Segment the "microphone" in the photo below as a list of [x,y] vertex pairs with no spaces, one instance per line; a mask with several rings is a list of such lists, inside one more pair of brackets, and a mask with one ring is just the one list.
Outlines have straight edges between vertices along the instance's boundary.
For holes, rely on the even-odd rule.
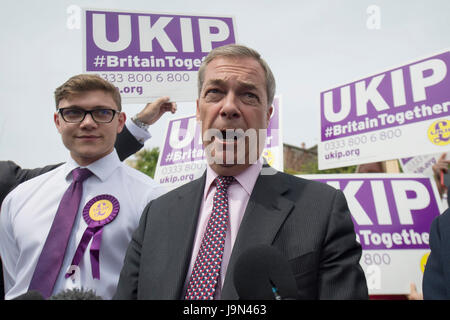
[[285,257],[278,250],[271,246],[265,245],[259,245],[250,248],[242,253],[238,258],[235,266],[234,277],[234,284],[240,299],[245,300],[291,300],[296,299],[297,293],[296,282],[289,263]]
[[42,295],[42,294],[37,291],[33,290],[31,290],[12,299],[13,300],[45,300],[45,299]]
[[55,295],[51,296],[48,300],[103,300],[103,298],[99,296],[96,295],[94,291],[90,289],[86,290],[82,288],[81,289],[75,288],[71,289],[67,289]]
[[44,297],[41,293],[35,290],[31,290],[27,292],[12,299],[13,300],[103,300],[102,296],[97,296],[93,290],[88,290],[82,289],[75,288],[71,289],[67,289],[46,299]]

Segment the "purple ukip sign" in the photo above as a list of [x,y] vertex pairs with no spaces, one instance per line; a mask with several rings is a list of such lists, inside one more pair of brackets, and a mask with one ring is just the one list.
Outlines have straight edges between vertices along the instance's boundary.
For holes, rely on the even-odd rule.
[[120,12],[115,12],[100,10],[86,10],[85,48],[86,52],[86,71],[98,72],[125,71],[196,71],[204,58],[213,48],[235,42],[233,19],[229,17],[195,16],[167,14]]
[[350,83],[322,92],[320,96],[321,102],[321,142],[369,132],[450,116],[450,77],[448,71],[450,67],[450,52],[443,53]]
[[376,174],[369,175],[355,174],[353,175],[323,175],[303,176],[303,177],[329,184],[344,192],[352,215],[356,233],[364,250],[407,249],[429,249],[429,232],[432,220],[440,214],[441,209],[437,192],[431,183],[431,179],[415,175],[400,177],[400,175]]

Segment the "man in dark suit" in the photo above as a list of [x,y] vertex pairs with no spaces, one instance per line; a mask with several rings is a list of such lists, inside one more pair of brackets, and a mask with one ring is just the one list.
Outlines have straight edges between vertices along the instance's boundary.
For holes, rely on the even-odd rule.
[[[426,264],[423,279],[423,296],[425,300],[445,300],[450,299],[450,209],[447,209],[444,213],[433,220],[430,230],[430,247],[431,251]],[[432,167],[440,196],[448,195],[449,184],[445,181],[441,181],[441,174],[445,176],[449,174],[448,169],[450,162],[446,157],[447,153],[443,153],[439,158],[436,164]],[[450,204],[450,200],[447,198],[448,203]]]
[[[259,159],[265,143],[264,133],[267,128],[272,110],[271,106],[275,91],[275,81],[269,67],[256,51],[240,45],[229,45],[212,50],[199,69],[199,97],[197,101],[197,120],[201,122],[204,147],[208,162],[207,170],[202,177],[178,188],[153,201],[146,207],[127,251],[116,294],[114,299],[198,299],[240,299],[233,280],[237,258],[249,248],[262,244],[271,245],[280,251],[289,262],[296,281],[297,292],[294,298],[305,299],[368,299],[368,292],[364,274],[359,264],[362,250],[357,242],[351,216],[343,193],[329,186],[278,172],[263,164]],[[225,229],[215,228],[218,212],[227,220]],[[215,266],[205,268],[205,256],[219,256]],[[204,280],[210,284],[206,292],[196,293],[197,284]],[[216,206],[216,200],[225,204]]]
[[[56,164],[34,169],[23,169],[15,163],[11,161],[0,161],[0,208],[5,196],[18,185],[23,182],[54,169],[63,163]],[[169,111],[173,113],[176,111],[176,104],[173,102],[169,102],[169,97],[160,97],[153,102],[146,105],[132,120],[134,124],[144,129],[157,121],[164,113]],[[118,135],[115,144],[115,148],[121,161],[140,150],[145,145],[128,130],[126,125]],[[0,299],[4,298],[4,292],[2,266],[0,262]]]
[[440,196],[444,199],[447,198],[447,204],[450,208],[450,198],[448,193],[448,189],[450,188],[449,182],[450,174],[448,170],[450,163],[450,159],[447,158],[447,152],[443,152],[432,167],[434,176]]
[[423,279],[423,296],[425,300],[446,300],[450,299],[450,209],[447,209],[444,213],[433,220],[430,230],[430,246],[431,252],[426,264]]

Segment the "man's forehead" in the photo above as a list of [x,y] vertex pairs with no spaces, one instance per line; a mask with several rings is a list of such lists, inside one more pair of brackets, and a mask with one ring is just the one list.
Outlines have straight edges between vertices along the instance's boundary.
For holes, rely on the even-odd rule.
[[[249,80],[244,80],[236,79],[236,84],[240,87],[244,89],[258,89],[258,84],[253,81]],[[226,77],[222,78],[218,77],[220,78],[211,78],[207,80],[205,84],[208,85],[224,86],[228,86],[228,84],[227,80],[233,77]]]
[[85,104],[83,103],[89,104],[93,103],[97,105],[101,105],[105,107],[117,107],[117,106],[113,98],[111,93],[100,90],[92,90],[90,91],[85,91],[81,92],[73,93],[69,95],[65,98],[60,101],[59,105],[72,105]]
[[255,85],[261,82],[265,83],[264,69],[256,59],[249,57],[217,57],[208,64],[205,71],[205,83],[225,81],[234,78],[244,85]]
[[74,92],[68,95],[65,99],[68,100],[93,99],[99,99],[112,100],[113,98],[112,94],[108,92],[101,90],[90,90],[88,91]]
[[241,69],[243,65],[244,68],[250,70],[258,72],[264,72],[262,67],[258,61],[254,58],[250,57],[237,57],[219,56],[210,61],[205,69],[228,69],[232,70],[237,69]]

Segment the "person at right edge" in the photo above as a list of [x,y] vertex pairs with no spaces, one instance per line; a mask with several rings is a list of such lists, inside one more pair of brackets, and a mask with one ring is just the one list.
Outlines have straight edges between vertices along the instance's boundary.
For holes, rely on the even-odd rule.
[[[197,120],[201,122],[203,143],[209,164],[203,176],[172,191],[149,203],[142,214],[139,226],[134,233],[128,248],[114,299],[215,299],[234,300],[240,298],[233,282],[236,262],[241,253],[256,245],[270,245],[277,249],[289,262],[295,278],[298,299],[368,299],[368,291],[364,273],[359,263],[362,251],[358,242],[346,200],[342,192],[325,184],[296,177],[274,170],[260,159],[265,142],[261,135],[251,133],[265,131],[269,124],[275,90],[275,80],[270,68],[255,50],[241,45],[228,45],[213,49],[200,66],[198,79]],[[259,139],[253,143],[245,143],[243,153],[233,152],[244,139],[248,141],[251,137]],[[236,137],[229,138],[230,132],[236,132]],[[214,254],[218,259],[207,259]],[[202,289],[201,282],[209,283]],[[257,155],[252,159],[251,152]]]
[[[430,233],[430,247],[431,251],[426,264],[423,279],[423,296],[425,300],[446,300],[450,299],[450,208],[443,213],[435,217],[431,224]],[[438,184],[438,188],[441,195],[448,194],[448,186],[441,182],[439,177],[442,170],[442,174],[448,174],[448,166],[450,161],[446,159],[445,152],[439,159],[436,165],[432,166]]]

